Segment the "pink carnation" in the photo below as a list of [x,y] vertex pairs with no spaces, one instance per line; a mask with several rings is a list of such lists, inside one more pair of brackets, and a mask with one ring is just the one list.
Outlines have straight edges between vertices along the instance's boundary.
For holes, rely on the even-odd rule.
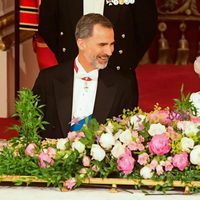
[[155,170],[157,165],[158,165],[158,164],[157,160],[153,159],[150,164],[150,168],[151,170]]
[[173,165],[179,169],[179,170],[183,171],[188,165],[188,154],[186,152],[182,152],[184,153],[176,154],[173,158]]
[[74,130],[73,132],[69,132],[67,137],[70,141],[74,141],[77,135],[77,134]]
[[149,148],[149,151],[153,154],[162,155],[167,154],[170,150],[171,149],[170,142],[169,138],[164,134],[159,134],[161,135],[154,135],[151,140],[148,144]]
[[79,172],[82,174],[86,174],[87,172],[86,168],[81,168]]
[[173,128],[174,127],[168,126],[167,131],[167,133],[171,140],[175,140],[179,138],[180,138],[180,134],[176,132]]
[[148,116],[147,116],[150,122],[165,124],[169,124],[171,121],[169,118],[169,110],[155,110],[155,111],[148,114]]
[[164,172],[163,167],[161,165],[157,165],[156,167],[156,171],[157,175],[162,175]]
[[77,138],[75,139],[79,139],[78,140],[82,138],[82,137],[86,137],[85,136],[84,132],[80,132],[77,134]]
[[63,185],[65,185],[63,186],[70,190],[75,186],[76,182],[77,181],[73,178],[66,180]]
[[166,160],[165,163],[164,167],[165,165],[165,171],[172,171],[173,167],[172,163],[168,160]]
[[84,166],[86,167],[90,166],[90,162],[91,160],[89,156],[84,156],[82,161],[83,165]]
[[200,123],[200,117],[194,116],[191,115],[190,117],[190,121],[194,123]]
[[128,144],[128,148],[132,151],[138,150],[137,149],[137,143],[135,142],[131,142]]
[[36,147],[36,144],[34,143],[32,143],[28,145],[25,150],[25,155],[33,157],[35,155],[34,151]]
[[135,159],[132,157],[131,152],[129,149],[126,149],[125,152],[125,154],[124,154],[118,158],[117,163],[117,167],[119,171],[122,171],[127,175],[131,173],[134,167]]
[[147,153],[143,153],[139,155],[138,158],[138,162],[140,165],[144,165],[147,164],[147,159],[148,161],[149,155]]
[[93,165],[91,169],[96,172],[100,171],[99,170],[98,166],[94,165]]
[[48,147],[48,148],[46,152],[51,158],[55,158],[56,153],[56,149],[55,149],[52,147]]
[[53,165],[54,163],[53,159],[46,153],[42,152],[39,154],[39,164],[41,168],[47,168],[47,164]]
[[145,148],[143,144],[142,143],[138,143],[137,145],[137,149],[140,151],[143,151]]

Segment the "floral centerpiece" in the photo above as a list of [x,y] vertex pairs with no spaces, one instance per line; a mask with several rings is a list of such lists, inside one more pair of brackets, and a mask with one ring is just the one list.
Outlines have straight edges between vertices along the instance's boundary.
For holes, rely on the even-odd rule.
[[[103,178],[108,177],[132,179],[143,179],[160,180],[165,181],[164,188],[172,186],[174,181],[178,180],[187,183],[200,180],[200,117],[197,116],[197,111],[190,99],[190,95],[184,96],[183,91],[181,100],[175,99],[175,108],[172,112],[169,108],[161,109],[157,104],[152,112],[147,113],[138,108],[132,111],[126,109],[121,116],[108,119],[106,124],[99,125],[95,118],[85,125],[80,132],[69,132],[67,138],[41,140],[37,133],[39,129],[43,129],[46,122],[42,121],[42,115],[41,106],[38,106],[39,97],[33,95],[30,90],[25,89],[19,92],[19,99],[16,104],[16,115],[20,118],[21,124],[14,127],[20,132],[20,137],[11,139],[6,147],[0,152],[0,176],[8,175],[29,176],[33,176],[46,181],[50,184],[63,188],[70,189],[77,187],[87,178],[98,177]],[[17,183],[22,183],[19,179]],[[198,191],[198,187],[193,189]]]

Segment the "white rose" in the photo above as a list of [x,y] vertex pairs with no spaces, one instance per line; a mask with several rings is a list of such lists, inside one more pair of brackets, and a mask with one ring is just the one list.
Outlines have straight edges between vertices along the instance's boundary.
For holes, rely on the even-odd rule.
[[93,144],[91,148],[91,150],[90,154],[94,160],[102,161],[104,159],[105,155],[106,155],[104,150],[97,144]]
[[165,126],[159,123],[155,124],[151,124],[149,129],[148,132],[151,136],[162,134],[166,132],[166,130]]
[[[194,106],[197,110],[197,116],[200,116],[200,92],[195,92],[197,93],[192,93],[190,96],[190,100],[193,104]],[[200,66],[199,67],[200,69]]]
[[181,145],[182,151],[190,152],[190,148],[191,150],[194,146],[194,140],[190,138],[184,137],[181,139]]
[[106,133],[102,134],[99,141],[102,147],[106,149],[107,150],[111,149],[114,144],[115,144],[115,140],[112,134],[110,133]]
[[125,153],[125,146],[120,143],[122,142],[117,141],[114,146],[112,150],[111,149],[111,154],[116,158],[118,158],[123,154]]
[[130,118],[130,122],[133,126],[134,124],[134,130],[139,130],[139,129],[142,124],[142,123],[146,118],[146,116],[142,115],[135,115]]
[[192,122],[188,121],[180,121],[179,123],[178,121],[177,128],[182,130],[185,135],[189,137],[191,136],[195,136],[199,130],[199,129],[196,127],[200,125],[198,124],[196,124]]
[[66,148],[65,144],[69,141],[68,140],[67,138],[60,138],[62,139],[58,139],[56,148],[61,150],[65,150]]
[[200,75],[200,55],[199,58],[198,56],[194,62],[194,71],[198,74]]
[[145,179],[150,179],[153,175],[153,173],[151,169],[149,168],[151,167],[145,166],[144,167],[140,169],[140,175]]
[[76,141],[72,143],[72,147],[73,151],[75,148],[79,153],[83,153],[85,149],[85,145],[81,142],[80,141]]
[[190,153],[190,162],[195,165],[199,165],[200,167],[200,145],[197,145],[197,147],[196,145]]
[[129,144],[132,140],[132,135],[129,129],[128,129],[124,131],[120,134],[119,139],[122,143],[127,144]]

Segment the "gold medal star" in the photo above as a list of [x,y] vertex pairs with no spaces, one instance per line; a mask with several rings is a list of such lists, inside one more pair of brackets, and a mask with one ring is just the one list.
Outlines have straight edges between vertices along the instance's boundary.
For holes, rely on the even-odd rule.
[[124,0],[119,0],[119,4],[122,5],[124,4]]

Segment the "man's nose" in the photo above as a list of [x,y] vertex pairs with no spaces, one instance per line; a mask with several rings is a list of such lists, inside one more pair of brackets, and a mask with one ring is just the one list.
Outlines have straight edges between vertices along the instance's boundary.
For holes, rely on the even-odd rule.
[[114,50],[114,47],[113,46],[109,46],[105,49],[105,53],[110,56],[111,56]]

